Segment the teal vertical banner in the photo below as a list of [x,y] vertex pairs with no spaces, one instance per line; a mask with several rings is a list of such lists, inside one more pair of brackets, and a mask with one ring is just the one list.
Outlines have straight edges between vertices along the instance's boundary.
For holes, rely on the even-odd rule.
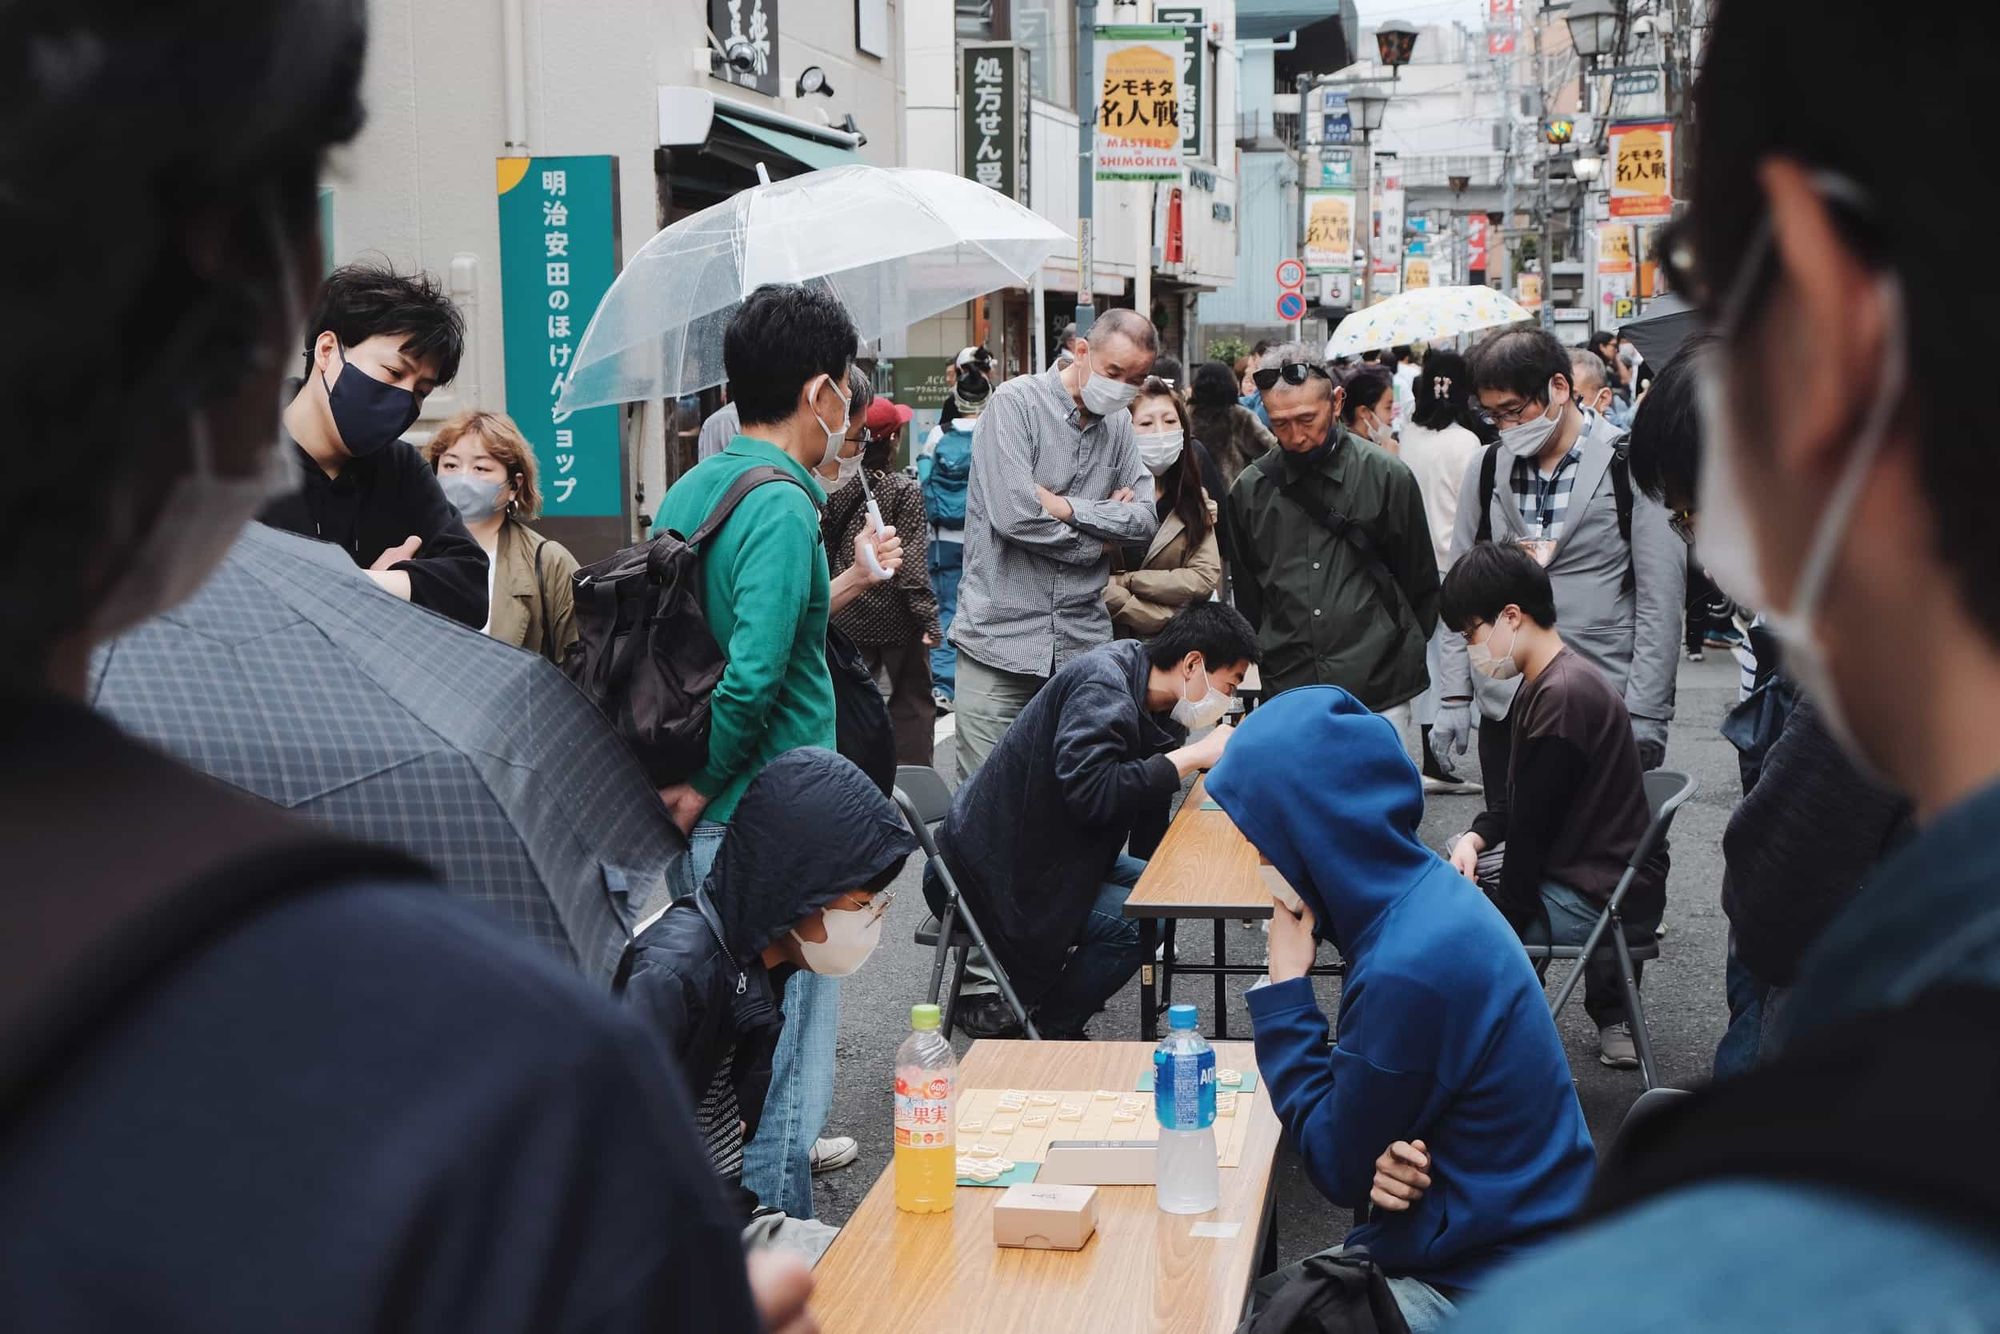
[[551,517],[621,516],[624,492],[619,408],[614,405],[561,414],[556,409],[577,346],[618,269],[615,159],[609,155],[497,159],[497,180],[506,400],[509,412],[533,446],[540,469],[544,513]]

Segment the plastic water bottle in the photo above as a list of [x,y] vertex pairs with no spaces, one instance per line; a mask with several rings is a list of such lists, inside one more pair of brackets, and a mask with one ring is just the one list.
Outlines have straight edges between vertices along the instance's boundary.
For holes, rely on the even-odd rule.
[[957,1073],[956,1055],[940,1031],[941,1017],[937,1004],[917,1004],[911,1010],[912,1033],[899,1047],[895,1063],[894,1187],[896,1208],[910,1213],[934,1213],[953,1209],[956,1180],[956,1161],[953,1104]]
[[1155,1110],[1159,1128],[1156,1185],[1158,1207],[1172,1214],[1196,1214],[1217,1208],[1219,1197],[1218,1155],[1213,1127],[1216,1116],[1216,1068],[1214,1052],[1197,1029],[1198,1013],[1194,1004],[1175,1004],[1169,1008],[1169,1031],[1155,1051]]

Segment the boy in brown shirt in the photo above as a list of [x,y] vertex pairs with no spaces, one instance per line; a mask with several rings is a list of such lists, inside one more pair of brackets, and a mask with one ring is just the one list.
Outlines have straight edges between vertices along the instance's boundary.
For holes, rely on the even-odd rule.
[[[1518,546],[1486,543],[1473,547],[1452,567],[1441,589],[1441,622],[1466,637],[1472,668],[1496,679],[1523,678],[1512,712],[1515,733],[1503,799],[1482,812],[1451,850],[1452,865],[1475,880],[1481,852],[1502,853],[1497,883],[1487,889],[1523,939],[1581,946],[1596,923],[1650,821],[1642,770],[1625,701],[1595,668],[1566,647],[1558,631],[1550,581],[1540,563]],[[1600,1060],[1616,1068],[1635,1068],[1638,1063],[1614,963],[1603,954],[1586,965],[1585,1007],[1599,1029]],[[1665,852],[1637,876],[1620,909],[1627,939],[1636,944],[1650,939],[1664,912]]]

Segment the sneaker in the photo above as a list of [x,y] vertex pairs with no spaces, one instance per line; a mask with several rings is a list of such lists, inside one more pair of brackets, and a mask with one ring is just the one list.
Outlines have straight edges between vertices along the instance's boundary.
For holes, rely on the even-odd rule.
[[1640,1063],[1629,1023],[1622,1021],[1599,1028],[1599,1060],[1605,1066],[1618,1069],[1637,1069]]
[[1426,743],[1424,747],[1425,757],[1422,786],[1425,792],[1435,794],[1476,795],[1483,791],[1482,785],[1467,780],[1454,769],[1448,761],[1438,755]]
[[1024,1031],[1018,1018],[1002,996],[996,993],[961,997],[953,1015],[953,1027],[974,1039],[1012,1038],[1021,1036]]
[[951,714],[954,710],[954,705],[952,697],[944,692],[940,687],[933,686],[932,696],[937,715],[944,715]]
[[842,1169],[854,1164],[858,1158],[858,1146],[855,1138],[843,1136],[817,1138],[810,1151],[811,1174],[818,1175]]
[[1705,661],[1705,656],[1703,652],[1700,648],[1694,648],[1687,651],[1687,660],[1692,663],[1700,663]]

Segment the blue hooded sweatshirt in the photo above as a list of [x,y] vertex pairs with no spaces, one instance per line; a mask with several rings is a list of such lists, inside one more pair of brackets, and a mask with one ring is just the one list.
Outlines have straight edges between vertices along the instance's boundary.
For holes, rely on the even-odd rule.
[[1411,1210],[1378,1215],[1348,1234],[1345,1245],[1366,1247],[1387,1274],[1420,1278],[1451,1290],[1469,1289],[1538,1234],[1571,1218],[1584,1202],[1595,1169],[1592,1144],[1544,993],[1513,929],[1479,890],[1420,842],[1421,780],[1394,727],[1336,686],[1313,686],[1285,692],[1249,715],[1207,781],[1207,791],[1312,909],[1318,936],[1333,940],[1347,962],[1335,1042],[1306,978],[1265,985],[1248,993],[1258,1063],[1282,1123],[1319,1191],[1343,1207],[1366,1204],[1377,1158],[1392,1141],[1423,1139],[1431,1159],[1431,1189]]

